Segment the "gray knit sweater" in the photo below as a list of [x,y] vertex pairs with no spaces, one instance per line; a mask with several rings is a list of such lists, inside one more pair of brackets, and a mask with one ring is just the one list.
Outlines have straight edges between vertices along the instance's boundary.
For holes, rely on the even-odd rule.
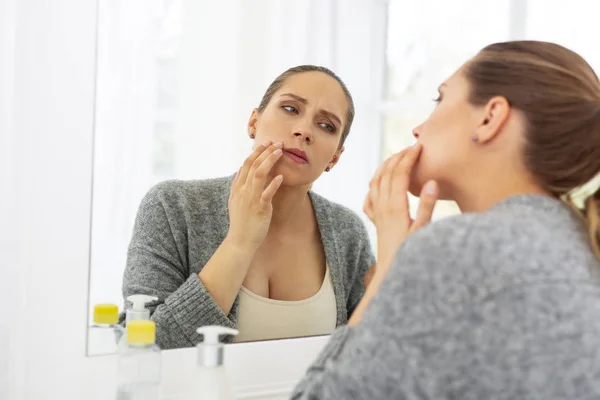
[[600,272],[600,263],[592,253],[582,221],[558,200],[542,196],[522,195],[507,199],[483,214],[462,215],[432,224],[408,238],[401,247],[385,281],[364,314],[362,323],[354,327],[341,327],[336,330],[325,349],[296,389],[293,399],[458,399],[465,400],[496,399],[600,399],[600,288],[591,277],[590,271]]
[[[224,178],[199,181],[169,181],[161,183],[152,188],[141,202],[135,224],[123,279],[123,295],[142,294],[157,296],[159,300],[150,304],[151,316],[157,326],[157,344],[164,349],[195,346],[202,339],[196,332],[197,328],[204,325],[216,325],[235,327],[238,313],[238,298],[227,316],[216,304],[197,275],[225,238],[229,228],[228,199],[233,176]],[[336,298],[338,326],[344,324],[364,293],[364,274],[375,261],[365,227],[359,217],[351,211],[327,200],[313,192],[309,192],[322,240]]]

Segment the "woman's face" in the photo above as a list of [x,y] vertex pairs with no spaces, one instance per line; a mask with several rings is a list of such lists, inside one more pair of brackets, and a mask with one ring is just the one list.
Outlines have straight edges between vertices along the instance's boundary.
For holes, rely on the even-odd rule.
[[343,150],[339,145],[345,125],[346,116],[349,105],[343,90],[336,80],[323,72],[301,72],[288,78],[274,95],[262,113],[254,110],[248,123],[249,134],[255,134],[255,145],[269,141],[283,143],[283,156],[276,164],[271,172],[272,176],[283,174],[283,184],[288,186],[307,185],[315,181],[327,167],[332,168],[337,162]]
[[426,121],[413,129],[413,134],[417,140],[423,147],[421,155],[411,174],[411,185],[410,190],[412,194],[419,195],[422,186],[429,180],[436,180],[440,186],[440,199],[452,199],[452,193],[453,183],[458,182],[465,177],[467,170],[472,167],[472,153],[475,147],[472,138],[478,126],[481,122],[481,109],[474,106],[468,102],[469,90],[468,82],[460,70],[440,86],[437,105]]

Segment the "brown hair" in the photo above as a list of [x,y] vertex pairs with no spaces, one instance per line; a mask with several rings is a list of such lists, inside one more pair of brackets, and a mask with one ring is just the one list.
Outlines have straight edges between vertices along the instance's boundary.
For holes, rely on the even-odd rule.
[[[465,65],[465,75],[470,84],[470,103],[483,106],[494,96],[504,96],[511,106],[523,114],[527,122],[525,137],[525,164],[540,184],[558,197],[587,182],[600,172],[600,83],[592,68],[581,56],[557,44],[534,41],[513,41],[488,45]],[[569,200],[568,204],[585,219],[594,253],[600,260],[600,190],[586,200],[584,211],[577,210]]]
[[267,107],[273,96],[283,85],[287,79],[297,74],[308,72],[319,72],[324,73],[333,78],[338,82],[344,92],[345,95],[348,102],[348,107],[344,129],[341,138],[339,146],[341,147],[344,143],[349,133],[355,114],[354,102],[350,93],[344,82],[333,72],[327,68],[321,66],[309,65],[301,65],[288,69],[277,77],[270,85],[263,96],[257,110],[262,113],[266,107]]

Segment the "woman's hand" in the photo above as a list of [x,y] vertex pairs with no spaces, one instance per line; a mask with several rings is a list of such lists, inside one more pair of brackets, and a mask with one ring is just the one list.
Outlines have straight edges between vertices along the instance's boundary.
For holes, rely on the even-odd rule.
[[409,213],[409,202],[407,193],[409,189],[411,170],[419,158],[422,149],[421,145],[417,144],[390,157],[382,164],[370,182],[370,190],[365,201],[363,210],[376,227],[377,233],[378,248],[377,275],[381,274],[385,275],[392,262],[397,250],[406,237],[418,229],[429,223],[438,197],[438,188],[435,181],[428,181],[422,189],[416,219],[412,220]]
[[274,165],[282,156],[282,143],[273,144],[269,142],[264,145],[258,145],[246,160],[238,172],[232,184],[228,205],[230,218],[230,227],[227,236],[227,241],[244,250],[253,252],[258,249],[266,237],[272,217],[272,199],[281,185],[283,179],[282,174],[272,178],[270,173]]
[[365,311],[381,285],[391,265],[397,250],[406,237],[429,222],[438,197],[438,188],[436,182],[432,181],[427,182],[422,189],[416,219],[412,220],[409,213],[408,193],[410,180],[410,173],[421,152],[421,146],[418,144],[412,147],[392,156],[382,164],[370,182],[370,190],[365,201],[363,209],[369,218],[376,226],[378,243],[377,264],[371,267],[365,278],[366,292],[349,320],[348,325],[353,326],[359,324]]

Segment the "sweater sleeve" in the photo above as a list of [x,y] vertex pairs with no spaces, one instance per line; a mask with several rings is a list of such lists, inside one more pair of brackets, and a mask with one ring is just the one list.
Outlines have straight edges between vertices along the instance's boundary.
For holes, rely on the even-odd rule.
[[362,224],[360,227],[360,241],[361,245],[357,259],[357,271],[356,278],[350,288],[348,306],[348,319],[350,317],[359,303],[363,296],[365,291],[364,278],[369,269],[376,263],[376,260],[366,230]]
[[203,285],[197,274],[190,274],[185,248],[181,243],[186,241],[185,232],[175,231],[170,221],[175,211],[166,200],[165,191],[160,184],[149,191],[143,200],[139,208],[129,249],[123,280],[123,295],[125,299],[131,294],[144,294],[158,297],[158,300],[149,305],[151,316],[157,327],[157,345],[163,349],[195,346],[202,339],[196,332],[197,327],[207,325],[218,325],[235,328],[236,322],[232,314],[226,315],[218,306]]

